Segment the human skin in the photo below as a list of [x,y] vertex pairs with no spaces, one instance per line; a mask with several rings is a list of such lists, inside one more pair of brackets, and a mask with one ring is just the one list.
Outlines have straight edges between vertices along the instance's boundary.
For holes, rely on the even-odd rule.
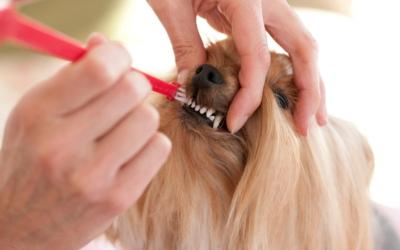
[[159,123],[159,114],[153,107],[143,102],[151,91],[151,86],[144,76],[130,70],[131,59],[128,53],[121,45],[107,41],[103,36],[95,35],[89,40],[88,52],[81,60],[65,67],[53,77],[38,85],[23,96],[12,112],[8,120],[0,153],[0,250],[79,249],[105,230],[116,216],[124,211],[136,201],[167,158],[171,147],[169,139],[157,132]]
[[259,105],[261,101],[261,95],[266,73],[269,67],[270,57],[265,30],[287,51],[293,63],[295,84],[299,90],[299,100],[294,114],[295,122],[301,135],[307,136],[314,122],[314,116],[320,126],[327,124],[327,115],[325,103],[325,90],[323,81],[318,68],[318,47],[315,40],[305,27],[297,15],[290,7],[285,0],[147,0],[150,5],[167,31],[173,47],[179,74],[178,80],[181,84],[187,75],[187,71],[206,62],[206,53],[196,25],[196,16],[198,15],[206,19],[211,26],[221,32],[232,35],[242,61],[239,76],[241,88],[234,99],[227,115],[227,127],[233,133],[239,130]]

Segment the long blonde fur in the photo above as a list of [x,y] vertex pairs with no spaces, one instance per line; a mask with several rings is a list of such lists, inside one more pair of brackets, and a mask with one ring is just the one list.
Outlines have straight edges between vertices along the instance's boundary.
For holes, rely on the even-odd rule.
[[[172,153],[168,160],[137,203],[116,219],[107,232],[109,239],[120,242],[126,250],[152,249],[188,249],[271,250],[283,249],[366,250],[372,249],[371,216],[368,188],[373,170],[373,155],[365,139],[352,124],[333,117],[329,117],[329,124],[324,127],[314,126],[310,137],[303,137],[297,132],[292,115],[296,105],[297,91],[293,82],[290,61],[287,56],[272,53],[271,66],[267,76],[261,104],[238,134],[232,134],[223,128],[215,130],[185,113],[179,103],[159,99],[157,103],[161,116],[160,130],[170,138],[173,144]],[[208,62],[220,71],[226,83],[225,87],[198,93],[198,100],[226,112],[233,97],[239,88],[238,77],[241,62],[231,38],[211,45],[207,48]],[[278,106],[274,94],[277,90],[289,99],[290,107],[285,110]],[[186,88],[189,95],[193,92],[189,76],[186,82]]]

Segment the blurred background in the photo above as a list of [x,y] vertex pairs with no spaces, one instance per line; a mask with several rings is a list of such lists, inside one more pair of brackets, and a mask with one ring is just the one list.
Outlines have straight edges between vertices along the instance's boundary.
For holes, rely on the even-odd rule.
[[[359,129],[368,137],[376,157],[376,167],[371,189],[372,200],[387,206],[400,208],[400,105],[399,101],[400,83],[399,70],[400,46],[400,0],[288,0],[320,45],[319,59],[321,72],[326,86],[328,112],[332,115],[348,120],[358,125]],[[145,0],[45,0],[21,7],[23,13],[83,42],[91,32],[98,31],[107,35],[110,39],[119,41],[126,45],[134,59],[134,66],[156,76],[162,76],[174,72],[174,57],[168,36]],[[65,62],[38,54],[4,43],[0,49],[0,131],[3,131],[5,120],[12,107],[26,90],[36,83],[54,74]],[[198,24],[201,35],[206,42],[209,37],[222,40],[225,36],[212,30],[205,21],[199,18]],[[281,48],[270,39],[270,48],[282,52]]]

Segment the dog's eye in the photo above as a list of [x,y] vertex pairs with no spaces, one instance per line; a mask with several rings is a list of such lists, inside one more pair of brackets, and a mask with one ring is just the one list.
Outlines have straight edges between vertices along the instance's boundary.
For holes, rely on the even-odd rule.
[[281,107],[283,109],[287,109],[289,107],[289,103],[288,102],[284,95],[283,95],[280,93],[274,93],[277,99],[277,102],[280,108]]

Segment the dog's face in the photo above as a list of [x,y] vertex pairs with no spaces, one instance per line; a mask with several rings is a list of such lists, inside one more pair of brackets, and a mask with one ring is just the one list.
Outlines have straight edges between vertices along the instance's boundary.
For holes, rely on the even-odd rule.
[[240,131],[235,134],[228,133],[225,123],[225,118],[233,99],[240,88],[239,76],[240,59],[232,38],[209,45],[207,49],[207,63],[192,69],[184,84],[189,102],[181,106],[179,102],[169,102],[164,97],[156,102],[161,117],[160,130],[171,139],[173,145],[171,155],[138,202],[115,222],[108,232],[108,237],[113,240],[119,239],[127,249],[347,249],[369,249],[368,199],[366,190],[373,163],[369,147],[354,127],[337,119],[331,120],[329,125],[323,128],[315,126],[310,136],[306,138],[297,133],[293,118],[298,92],[294,84],[290,59],[286,55],[271,53],[271,64],[265,79],[264,88],[260,94],[262,102]]
[[[184,84],[187,92],[188,103],[182,106],[181,117],[189,127],[199,129],[213,128],[216,131],[220,132],[227,131],[225,120],[230,104],[240,87],[239,79],[240,63],[240,58],[233,41],[230,37],[229,39],[212,44],[206,49],[207,53],[207,63],[199,66],[191,70]],[[271,64],[265,82],[265,88],[268,88],[275,97],[270,100],[266,100],[264,95],[260,93],[263,97],[263,102],[272,102],[290,119],[296,103],[297,97],[297,90],[294,84],[292,74],[293,73],[290,59],[285,55],[271,52]]]

